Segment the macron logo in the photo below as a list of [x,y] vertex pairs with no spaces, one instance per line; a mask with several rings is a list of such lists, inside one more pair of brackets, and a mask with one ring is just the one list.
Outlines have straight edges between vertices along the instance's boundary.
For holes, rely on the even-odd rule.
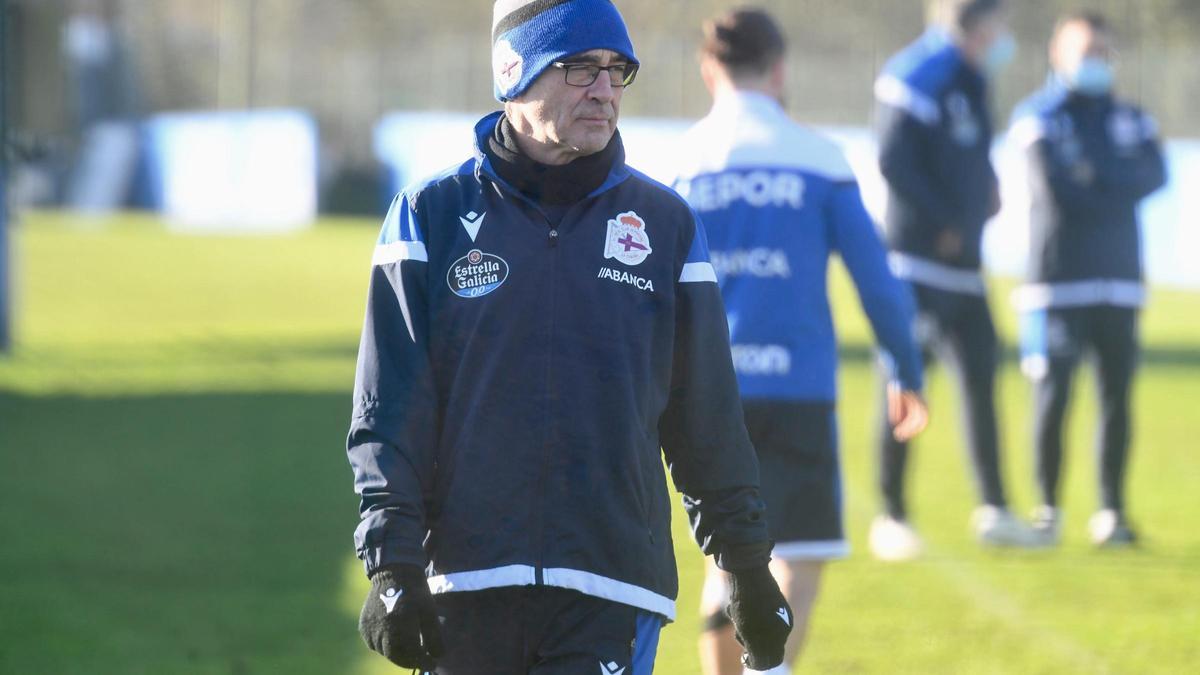
[[384,604],[388,614],[392,612],[395,606],[402,595],[402,591],[398,590],[395,588],[389,588],[379,596],[381,600]]
[[781,606],[776,612],[776,613],[786,625],[791,626],[789,615],[787,609]]
[[617,662],[614,661],[607,664],[600,662],[601,671],[601,675],[622,675],[625,671],[625,667],[619,665]]
[[460,221],[473,243],[476,239],[477,235],[484,219],[487,213],[477,214],[471,210],[466,216],[460,217]]

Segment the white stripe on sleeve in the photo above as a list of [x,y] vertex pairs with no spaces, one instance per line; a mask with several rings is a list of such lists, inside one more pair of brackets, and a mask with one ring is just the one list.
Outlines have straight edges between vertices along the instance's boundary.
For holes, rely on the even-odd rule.
[[874,92],[878,101],[887,105],[904,110],[911,114],[914,118],[928,126],[936,125],[940,121],[941,115],[940,107],[936,101],[918,91],[902,80],[893,76],[883,76],[876,81]]
[[428,261],[426,248],[423,242],[396,241],[392,243],[379,245],[375,248],[372,260],[372,266],[378,266],[408,260],[424,262]]
[[679,280],[680,283],[710,282],[717,283],[717,278],[713,266],[708,262],[700,262],[696,263],[686,263],[683,267]]

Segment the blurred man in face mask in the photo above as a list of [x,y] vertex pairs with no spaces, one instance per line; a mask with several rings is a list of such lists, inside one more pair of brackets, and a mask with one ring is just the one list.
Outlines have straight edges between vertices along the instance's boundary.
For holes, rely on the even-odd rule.
[[[993,127],[989,107],[989,83],[1012,58],[1016,47],[1007,26],[1008,10],[1006,0],[936,0],[930,4],[930,30],[888,61],[874,88],[878,106],[879,162],[888,190],[886,222],[889,261],[895,275],[911,283],[917,303],[916,332],[928,359],[935,356],[950,364],[958,376],[966,426],[966,446],[974,468],[980,503],[970,522],[981,544],[1001,546],[1024,546],[1034,544],[1033,532],[1008,511],[1001,475],[994,393],[998,346],[981,271],[981,244],[984,225],[999,209],[997,182],[990,159]],[[909,445],[897,438],[892,423],[885,418],[879,433],[880,482],[885,512],[871,524],[870,547],[883,560],[905,560],[919,555],[922,543],[909,520],[903,486]]]
[[1034,512],[1034,528],[1047,544],[1057,544],[1062,520],[1057,497],[1062,455],[1062,429],[1075,365],[1084,354],[1093,355],[1101,401],[1101,419],[1098,431],[1100,508],[1088,524],[1092,541],[1101,546],[1130,545],[1137,537],[1128,523],[1122,489],[1130,440],[1130,392],[1137,355],[1137,315],[1144,300],[1137,204],[1164,184],[1166,176],[1155,124],[1143,111],[1114,97],[1114,35],[1106,18],[1092,11],[1067,15],[1059,23],[1049,50],[1052,72],[1046,86],[1018,107],[1010,138],[1026,156],[1032,201],[1029,279],[1016,296],[1022,315],[1022,368],[1035,384],[1035,448],[1042,505]]

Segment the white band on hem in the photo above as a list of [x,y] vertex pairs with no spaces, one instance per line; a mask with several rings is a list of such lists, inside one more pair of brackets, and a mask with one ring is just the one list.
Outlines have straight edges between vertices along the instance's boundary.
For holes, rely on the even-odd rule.
[[[661,615],[669,622],[675,619],[675,601],[641,587],[592,573],[566,568],[548,568],[543,570],[543,585],[576,590],[585,594],[628,605]],[[451,592],[474,591],[507,586],[528,586],[537,584],[535,567],[518,564],[495,568],[451,573],[429,577],[428,582],[431,593],[438,594]]]
[[1136,281],[1104,279],[1070,282],[1027,284],[1020,287],[1013,293],[1013,300],[1018,309],[1025,311],[1034,311],[1052,308],[1064,308],[1094,305],[1111,305],[1119,307],[1137,308],[1144,305],[1146,298],[1146,292],[1143,284]]
[[548,568],[543,570],[543,580],[545,585],[573,589],[583,593],[647,610],[663,616],[668,621],[675,621],[675,601],[641,587],[612,579],[593,573],[566,568]]
[[436,594],[460,591],[472,591],[505,586],[519,586],[532,585],[536,583],[535,569],[531,566],[518,564],[489,569],[452,573],[430,577],[427,580],[431,593]]
[[891,252],[888,257],[889,265],[893,273],[899,278],[931,287],[936,289],[970,295],[986,296],[986,288],[982,275],[978,271],[959,269],[901,252]]
[[828,560],[846,558],[850,553],[850,548],[847,540],[828,540],[824,541],[799,541],[776,543],[772,552],[772,558],[786,561],[801,560]]

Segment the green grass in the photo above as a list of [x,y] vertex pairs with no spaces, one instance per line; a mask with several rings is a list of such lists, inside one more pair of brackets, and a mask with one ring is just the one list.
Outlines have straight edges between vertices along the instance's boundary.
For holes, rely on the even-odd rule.
[[[17,350],[0,365],[0,673],[396,673],[362,647],[354,627],[364,581],[350,549],[357,505],[342,449],[374,222],[328,222],[308,233],[283,237],[190,237],[167,235],[151,217],[131,216],[100,223],[46,213],[28,215],[16,231]],[[1186,673],[1200,661],[1200,458],[1195,454],[1200,433],[1200,295],[1157,291],[1145,319],[1146,363],[1138,386],[1135,447],[1130,489],[1133,514],[1146,533],[1146,546],[1136,551],[1101,553],[1086,545],[1082,528],[1094,505],[1091,380],[1083,377],[1073,419],[1065,496],[1067,540],[1054,552],[1001,554],[979,551],[965,529],[973,495],[959,439],[955,394],[941,371],[931,381],[935,423],[918,448],[911,483],[915,516],[929,543],[929,556],[916,563],[886,567],[865,556],[864,531],[875,507],[868,431],[875,412],[874,377],[862,353],[869,333],[840,270],[834,288],[840,328],[849,356],[842,369],[840,412],[853,556],[829,569],[801,673]],[[664,631],[658,673],[695,673],[696,604],[701,561],[677,513],[676,534],[681,570],[680,620]],[[1000,382],[1007,477],[1017,509],[1032,507],[1027,388],[1008,359]],[[1014,321],[999,283],[994,306],[1009,345]]]

